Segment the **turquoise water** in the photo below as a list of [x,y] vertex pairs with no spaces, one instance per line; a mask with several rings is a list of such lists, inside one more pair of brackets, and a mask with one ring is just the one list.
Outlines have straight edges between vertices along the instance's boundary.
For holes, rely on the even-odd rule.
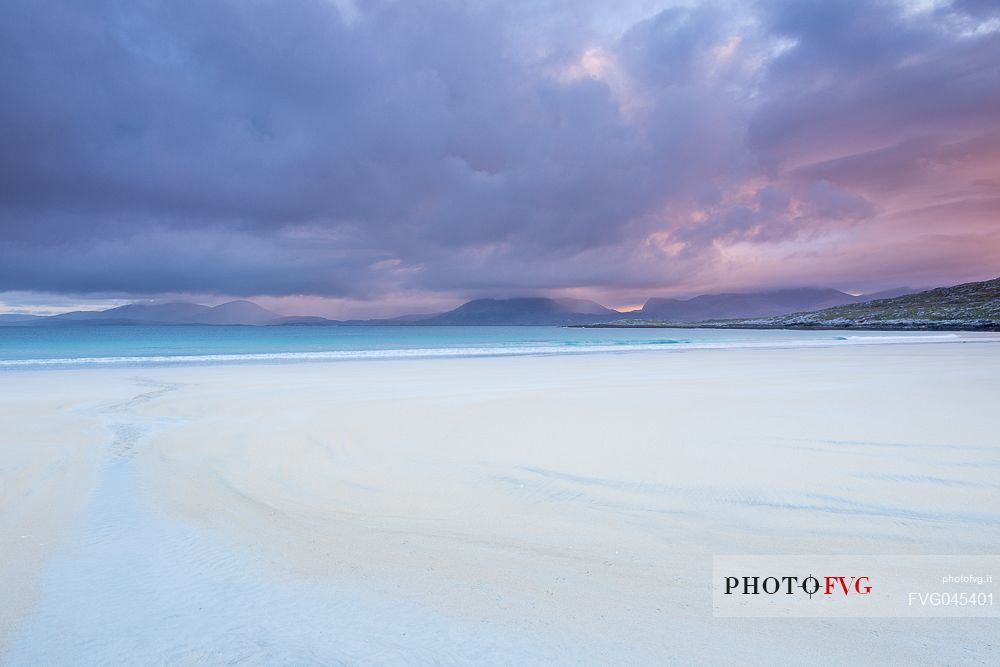
[[984,335],[923,332],[862,332],[684,329],[584,329],[557,327],[528,327],[312,326],[253,327],[241,326],[80,326],[60,327],[0,327],[0,369],[90,366],[124,366],[357,359],[583,353],[635,350],[759,347],[791,347],[903,342],[940,342],[964,339],[974,340]]

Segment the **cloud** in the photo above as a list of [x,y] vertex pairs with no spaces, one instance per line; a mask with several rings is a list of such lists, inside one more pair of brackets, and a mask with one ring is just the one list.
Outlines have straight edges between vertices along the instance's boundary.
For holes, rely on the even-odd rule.
[[[611,13],[603,3],[377,1],[368,3],[159,0],[46,3],[10,0],[0,23],[0,94],[0,290],[113,294],[307,295],[363,301],[403,294],[472,295],[570,290],[612,293],[813,282],[809,270],[844,287],[880,286],[942,276],[968,278],[966,266],[988,267],[995,250],[967,240],[993,239],[1000,186],[990,172],[1000,154],[1000,37],[990,3],[964,2],[921,10],[899,3],[807,2],[623,4]],[[957,239],[937,256],[932,247],[911,263],[896,261],[899,275],[839,269],[860,238],[888,253],[945,233]],[[771,272],[733,260],[747,246],[770,258]],[[815,260],[800,276],[788,275],[782,259],[811,253]],[[959,225],[935,218],[942,206],[963,210]]]

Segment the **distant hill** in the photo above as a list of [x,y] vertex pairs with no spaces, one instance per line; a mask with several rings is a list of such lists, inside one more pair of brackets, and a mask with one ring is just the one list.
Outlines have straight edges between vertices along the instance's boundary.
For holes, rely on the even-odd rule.
[[487,298],[473,300],[445,313],[425,315],[406,315],[393,318],[365,320],[333,320],[317,316],[282,316],[247,300],[232,301],[213,307],[189,302],[137,303],[99,311],[75,311],[54,316],[0,315],[0,326],[70,326],[76,324],[114,325],[145,324],[367,326],[477,325],[534,325],[565,326],[619,322],[626,327],[643,321],[648,326],[660,326],[664,322],[684,323],[742,319],[760,319],[834,307],[855,306],[880,296],[892,296],[913,291],[902,289],[870,295],[854,296],[834,289],[801,288],[758,293],[704,295],[685,300],[658,298],[649,299],[640,311],[623,313],[589,300],[534,297],[498,299]]
[[416,321],[417,324],[478,325],[561,325],[620,318],[622,314],[617,311],[607,308],[595,302],[578,299],[557,299],[537,297],[524,298],[498,299],[479,299],[468,302],[451,311]]
[[29,320],[4,318],[0,324],[36,326],[49,326],[83,324],[110,325],[139,324],[230,324],[255,325],[265,324],[281,318],[278,314],[265,309],[250,301],[233,301],[213,307],[187,302],[175,302],[155,304],[130,304],[100,311],[74,311],[48,317],[37,317]]
[[991,280],[935,289],[892,298],[835,307],[809,313],[798,313],[776,317],[742,321],[742,325],[765,325],[769,327],[807,328],[811,327],[923,329],[979,329],[1000,330],[1000,277]]
[[170,302],[157,304],[130,304],[101,311],[73,311],[48,318],[54,321],[90,321],[105,320],[172,323],[183,323],[203,312],[209,310],[209,306],[185,302]]
[[1000,331],[1000,277],[988,281],[967,283],[951,287],[944,287],[895,297],[837,306],[813,312],[801,312],[772,317],[725,319],[711,319],[698,322],[683,322],[642,319],[626,319],[583,326],[603,327],[642,328],[792,328],[903,330],[979,330]]
[[769,317],[797,312],[817,310],[912,292],[912,290],[901,289],[865,296],[856,296],[830,288],[798,288],[758,293],[730,293],[702,295],[686,300],[667,298],[653,298],[648,300],[640,311],[628,314],[638,319],[683,322],[692,322],[719,319],[758,317]]
[[244,300],[239,300],[222,304],[199,312],[190,319],[190,323],[225,325],[259,325],[269,323],[282,317],[278,314],[263,308],[255,303]]
[[0,323],[14,323],[27,322],[43,318],[44,316],[31,315],[27,314],[0,314]]

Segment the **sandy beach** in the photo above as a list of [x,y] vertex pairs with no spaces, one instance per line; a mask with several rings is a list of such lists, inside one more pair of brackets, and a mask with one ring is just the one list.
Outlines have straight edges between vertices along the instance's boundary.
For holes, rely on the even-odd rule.
[[0,462],[0,651],[2,664],[300,664],[361,663],[770,664],[777,649],[789,663],[865,664],[890,654],[900,664],[997,664],[996,623],[991,619],[713,619],[710,578],[714,554],[991,554],[1000,550],[1000,449],[995,411],[1000,400],[1000,343],[959,342],[805,349],[701,350],[526,357],[16,371],[3,375]]

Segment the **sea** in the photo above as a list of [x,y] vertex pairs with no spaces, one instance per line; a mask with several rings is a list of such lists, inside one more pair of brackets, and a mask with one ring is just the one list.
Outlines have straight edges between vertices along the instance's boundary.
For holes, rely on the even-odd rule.
[[76,325],[55,327],[19,326],[0,327],[0,370],[49,368],[154,366],[188,364],[276,363],[351,360],[609,353],[646,350],[674,351],[703,348],[755,348],[836,346],[866,344],[952,342],[1000,339],[996,333],[837,331],[634,328],[581,328],[546,326],[334,326]]

